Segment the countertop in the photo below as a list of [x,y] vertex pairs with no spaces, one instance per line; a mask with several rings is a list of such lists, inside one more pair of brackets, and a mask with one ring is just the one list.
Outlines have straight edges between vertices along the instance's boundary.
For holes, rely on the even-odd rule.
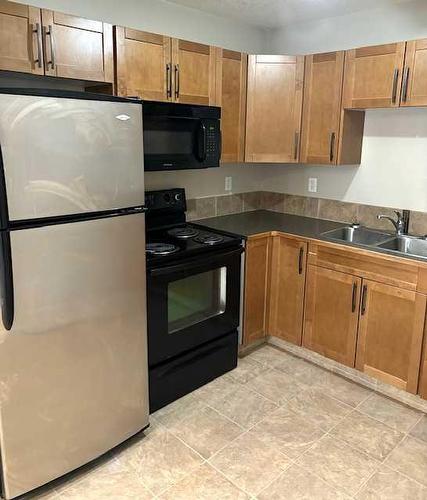
[[308,238],[320,238],[321,233],[340,227],[346,226],[346,224],[327,220],[287,214],[266,210],[257,210],[254,211],[221,216],[199,220],[191,222],[207,227],[241,236],[245,238],[252,235],[273,231],[277,231]]
[[[333,240],[322,235],[322,233],[341,227],[347,226],[348,224],[321,219],[281,213],[267,210],[257,210],[252,211],[203,219],[191,222],[207,227],[246,238],[253,235],[275,231],[281,232],[301,237],[315,239],[331,243],[358,248],[405,259],[415,260],[426,264],[427,260],[425,258],[369,245],[356,244],[351,242]],[[390,232],[390,239],[395,235]]]

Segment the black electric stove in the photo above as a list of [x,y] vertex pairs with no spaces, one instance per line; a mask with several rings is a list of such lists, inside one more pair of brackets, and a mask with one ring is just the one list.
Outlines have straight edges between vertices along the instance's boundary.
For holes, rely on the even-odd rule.
[[150,411],[155,411],[237,366],[237,353],[240,304],[240,283],[242,238],[186,222],[186,207],[185,192],[182,188],[146,192],[147,262],[147,301],[149,374],[150,378]]

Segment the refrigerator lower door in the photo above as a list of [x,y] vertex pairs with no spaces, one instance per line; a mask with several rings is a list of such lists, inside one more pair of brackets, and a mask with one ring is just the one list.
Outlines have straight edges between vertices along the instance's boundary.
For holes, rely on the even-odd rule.
[[50,481],[102,454],[148,425],[148,399],[147,372],[144,214],[136,214],[11,232],[11,242],[14,288],[15,315],[11,331],[0,330],[0,441],[4,496],[12,498]]

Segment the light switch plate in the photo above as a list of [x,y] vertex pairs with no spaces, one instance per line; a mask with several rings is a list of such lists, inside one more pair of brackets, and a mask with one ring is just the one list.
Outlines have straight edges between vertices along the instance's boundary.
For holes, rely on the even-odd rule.
[[318,179],[316,178],[309,178],[308,181],[308,191],[313,193],[317,192],[317,183]]
[[232,178],[231,176],[227,176],[226,178],[225,176],[225,191],[232,191]]

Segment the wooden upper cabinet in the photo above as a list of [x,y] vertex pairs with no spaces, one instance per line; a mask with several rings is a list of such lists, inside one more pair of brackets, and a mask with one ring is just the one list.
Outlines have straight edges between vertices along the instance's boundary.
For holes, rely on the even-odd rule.
[[303,319],[304,295],[306,270],[307,244],[297,239],[281,235],[277,235],[272,238],[270,301],[269,334],[301,346]]
[[41,13],[40,9],[30,6],[4,0],[0,0],[0,70],[16,71],[37,74],[44,74],[42,42],[42,34]]
[[250,55],[248,65],[247,127],[246,136],[245,161],[250,162],[268,162],[295,163],[299,161],[299,152],[302,106],[304,69],[304,56],[268,55]]
[[401,97],[401,106],[427,106],[427,39],[418,40],[407,42],[406,47],[405,66],[404,70]]
[[357,368],[365,373],[397,387],[413,393],[417,392],[426,308],[426,296],[415,292],[364,279],[359,329],[359,335],[356,364]]
[[346,51],[345,62],[344,92],[343,103],[344,108],[356,109],[398,107],[399,105],[405,50],[405,42],[359,48]]
[[309,265],[307,281],[303,341],[304,346],[336,361],[354,368],[355,361],[356,345],[359,309],[361,282],[360,278],[347,274],[315,266]]
[[172,39],[173,80],[174,84],[174,100],[178,102],[207,105],[211,105],[215,104],[215,48],[211,46],[193,42],[177,39]]
[[242,53],[224,49],[217,48],[216,67],[216,104],[221,107],[222,152],[221,157],[222,162],[244,162],[246,102],[247,66],[247,55]]
[[116,83],[118,96],[136,96],[142,99],[161,101],[171,100],[172,94],[171,38],[165,36],[117,26],[114,28],[115,38],[116,62]]
[[42,16],[45,74],[52,76],[103,82],[113,82],[113,47],[112,26],[108,24],[48,10],[42,9]]
[[263,339],[267,335],[266,328],[268,301],[269,268],[270,264],[270,249],[271,239],[269,234],[267,235],[261,235],[248,238],[245,253],[245,272],[244,307],[243,330],[243,343],[247,345]]
[[337,164],[337,159],[340,121],[342,85],[344,66],[344,51],[305,56],[305,63],[303,118],[301,148],[301,162],[321,164]]

